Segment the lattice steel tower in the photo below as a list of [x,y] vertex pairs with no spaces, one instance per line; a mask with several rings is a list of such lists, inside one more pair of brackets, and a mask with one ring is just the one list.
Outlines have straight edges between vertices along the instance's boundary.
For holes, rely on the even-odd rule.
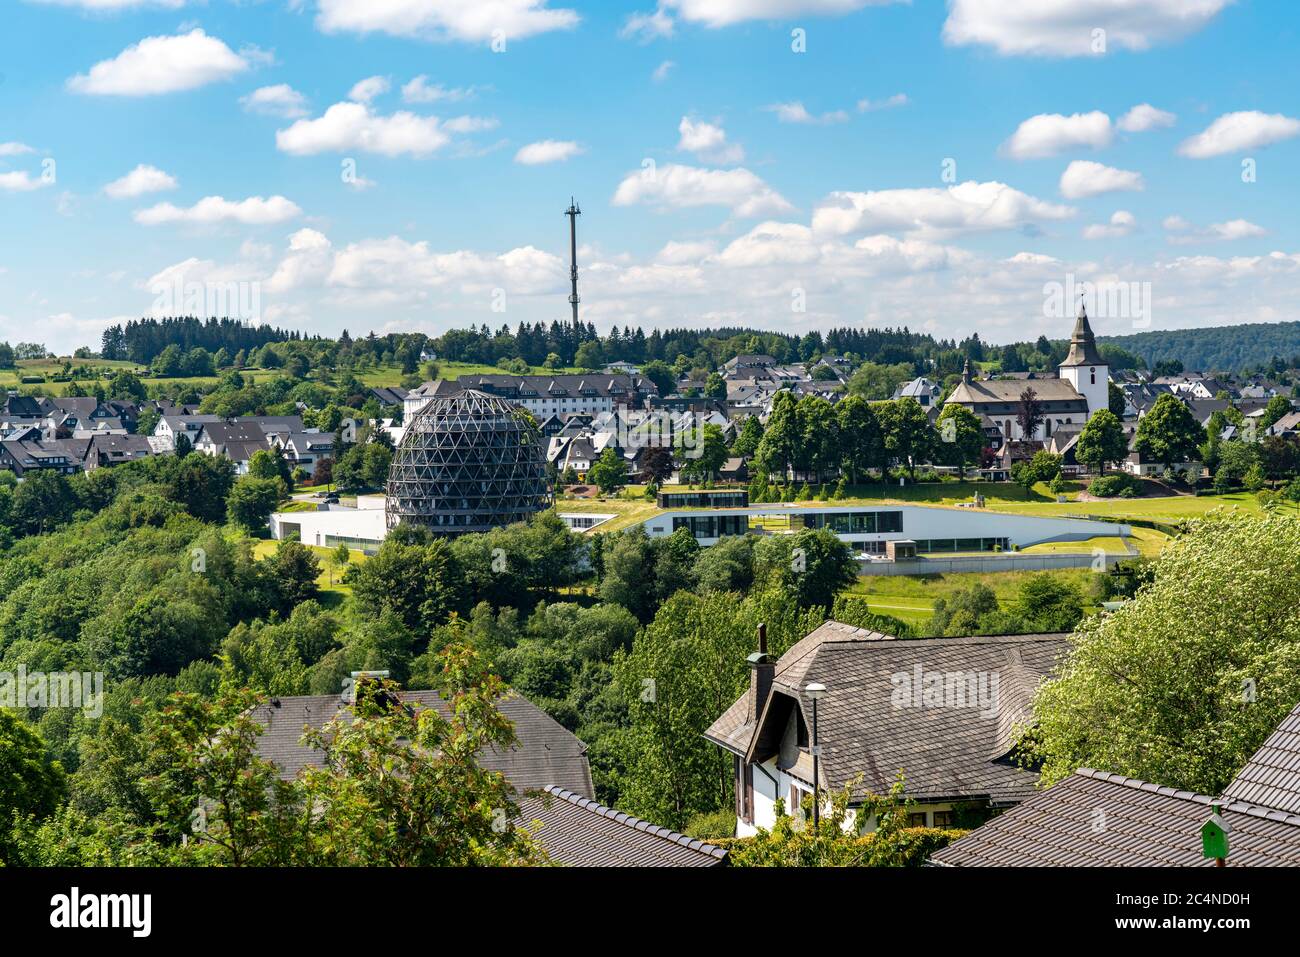
[[526,412],[504,399],[469,389],[432,399],[412,417],[395,454],[387,483],[386,522],[390,529],[403,522],[426,526],[439,535],[456,535],[487,530],[521,521],[552,506],[553,496],[546,474],[544,445]]

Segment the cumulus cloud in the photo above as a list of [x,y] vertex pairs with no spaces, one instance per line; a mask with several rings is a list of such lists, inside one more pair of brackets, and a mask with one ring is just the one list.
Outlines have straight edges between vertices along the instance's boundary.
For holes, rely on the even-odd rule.
[[1185,157],[1201,159],[1262,147],[1300,134],[1300,121],[1280,114],[1266,114],[1259,111],[1242,111],[1222,115],[1203,131],[1183,141],[1177,150]]
[[576,142],[551,140],[549,139],[528,144],[518,150],[514,158],[515,162],[524,165],[539,165],[564,161],[584,151]]
[[53,184],[53,180],[43,176],[33,176],[25,170],[21,171],[0,172],[0,191],[15,192],[25,192],[37,190]]
[[668,208],[687,208],[716,205],[730,208],[736,216],[747,217],[789,210],[792,206],[762,179],[743,167],[724,170],[699,168],[676,164],[668,164],[629,173],[619,184],[611,202],[617,206],[644,204]]
[[347,100],[330,106],[322,116],[312,119],[301,119],[276,133],[276,142],[278,150],[296,155],[311,155],[327,152],[359,151],[390,156],[406,155],[427,156],[439,150],[449,142],[450,136],[441,127],[437,117],[422,117],[407,111],[400,111],[387,116],[377,114],[366,104]]
[[288,251],[266,282],[266,290],[270,293],[284,293],[304,286],[318,284],[326,278],[332,265],[332,244],[324,234],[314,229],[304,228],[296,232],[290,237]]
[[353,101],[369,104],[374,98],[388,92],[391,87],[389,79],[383,76],[371,76],[355,83],[349,92],[347,98]]
[[187,34],[148,37],[122,51],[118,56],[97,63],[85,74],[76,75],[68,80],[67,87],[74,92],[93,95],[147,96],[189,90],[238,76],[251,68],[250,55],[235,53],[221,40],[196,27]]
[[679,123],[679,139],[677,150],[694,154],[702,161],[727,165],[741,162],[744,158],[744,150],[741,144],[727,143],[727,135],[722,126],[702,121],[696,121],[684,116]]
[[672,17],[661,8],[649,13],[634,13],[628,16],[619,32],[620,37],[627,39],[635,39],[644,43],[660,38],[668,38],[673,35],[675,26]]
[[1114,191],[1139,191],[1145,188],[1142,175],[1138,172],[1119,169],[1091,161],[1074,160],[1060,176],[1059,187],[1061,195],[1069,199],[1079,199]]
[[402,98],[406,103],[422,104],[442,101],[455,102],[470,98],[475,94],[475,87],[449,88],[441,84],[429,84],[427,75],[422,74],[415,77],[402,86]]
[[549,7],[547,0],[387,0],[381,3],[359,3],[354,0],[319,0],[316,24],[324,32],[384,33],[394,36],[434,40],[452,40],[473,43],[489,42],[499,35],[508,43],[546,32],[575,27],[580,19],[575,10]]
[[849,115],[843,110],[830,111],[817,115],[811,114],[799,100],[786,103],[771,104],[763,109],[775,113],[779,121],[785,123],[812,125],[825,125],[847,121]]
[[34,148],[24,143],[14,141],[0,143],[0,157],[8,157],[32,153],[35,152]]
[[905,93],[897,93],[882,100],[874,101],[868,98],[860,99],[857,103],[857,111],[863,113],[895,108],[909,104],[909,99]]
[[431,250],[427,242],[410,242],[394,235],[383,239],[371,239],[349,244],[335,254],[326,280],[329,285],[352,290],[372,290],[407,295],[454,284],[464,290],[484,290],[499,287],[524,296],[561,289],[565,270],[560,258],[530,246],[517,248],[496,256],[463,250],[443,253]]
[[208,196],[188,208],[178,207],[170,203],[162,203],[134,213],[135,221],[143,225],[157,225],[175,223],[194,225],[212,225],[229,222],[244,225],[264,225],[280,223],[298,217],[303,212],[296,204],[282,196],[278,195],[267,198],[256,196],[237,201],[228,200],[220,196]]
[[1085,114],[1040,114],[1026,119],[1001,146],[1001,153],[1016,159],[1025,159],[1049,157],[1072,149],[1085,148],[1099,149],[1108,146],[1114,137],[1109,115],[1099,111],[1093,111]]
[[148,193],[175,189],[178,185],[176,179],[166,172],[151,165],[140,164],[124,176],[107,184],[104,188],[105,194],[114,199],[139,197]]
[[[951,45],[988,45],[1003,55],[1027,55],[1058,57],[1097,55],[1114,49],[1145,50],[1157,43],[1179,39],[1201,29],[1233,0],[949,0],[949,13],[942,32],[944,41]],[[1098,39],[1103,39],[1104,47],[1098,48]]]
[[1231,241],[1264,236],[1268,233],[1264,228],[1240,218],[1199,228],[1181,216],[1174,215],[1166,218],[1162,223],[1168,234],[1168,241],[1175,245],[1188,245],[1205,242]]
[[249,112],[289,119],[306,116],[308,112],[306,98],[288,84],[278,84],[261,87],[241,98],[239,103]]
[[1136,228],[1137,222],[1133,214],[1125,210],[1117,210],[1110,218],[1109,222],[1105,224],[1089,224],[1083,231],[1083,238],[1090,240],[1095,240],[1127,236]]
[[895,189],[866,192],[833,192],[813,211],[812,228],[820,234],[834,235],[899,231],[931,238],[963,233],[1024,228],[1036,223],[1066,219],[1076,214],[1074,208],[1043,201],[999,182],[969,181],[946,188]]
[[1153,129],[1173,126],[1176,121],[1176,114],[1158,109],[1147,103],[1143,103],[1133,107],[1118,120],[1116,124],[1117,128],[1126,132],[1143,132]]
[[659,12],[674,11],[682,20],[714,28],[723,27],[754,20],[780,20],[798,16],[828,16],[848,14],[874,5],[884,5],[902,0],[660,0]]

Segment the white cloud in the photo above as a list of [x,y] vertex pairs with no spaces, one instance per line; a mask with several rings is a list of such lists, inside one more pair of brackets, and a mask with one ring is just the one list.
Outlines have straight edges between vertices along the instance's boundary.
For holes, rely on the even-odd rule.
[[299,120],[286,129],[276,131],[276,142],[278,150],[297,155],[310,155],[326,152],[360,151],[390,156],[406,155],[425,156],[434,153],[449,142],[450,137],[440,126],[437,117],[422,117],[402,110],[389,116],[376,115],[366,104],[349,101],[333,104],[320,118]]
[[178,223],[194,225],[209,225],[230,222],[246,225],[263,225],[280,223],[298,217],[303,212],[296,204],[281,195],[268,198],[257,196],[238,201],[231,201],[219,196],[207,196],[189,208],[178,207],[170,203],[163,203],[135,212],[134,220],[143,225]]
[[1074,160],[1060,176],[1059,187],[1061,195],[1069,199],[1080,199],[1114,191],[1141,191],[1145,186],[1142,175],[1138,172],[1119,169],[1091,161]]
[[660,38],[672,38],[674,31],[674,20],[661,8],[649,13],[634,13],[629,15],[619,33],[622,38],[634,38],[644,43]]
[[678,126],[680,137],[677,146],[678,150],[695,154],[700,160],[726,165],[741,162],[744,158],[744,148],[739,144],[728,143],[726,134],[721,126],[703,121],[694,121],[684,116]]
[[289,119],[294,119],[307,115],[308,111],[305,97],[286,83],[260,87],[240,99],[240,103],[249,112]]
[[1083,238],[1090,240],[1095,240],[1127,236],[1136,228],[1137,222],[1133,214],[1125,210],[1117,210],[1110,218],[1108,224],[1090,224],[1082,231]]
[[666,80],[676,65],[675,61],[669,60],[665,60],[656,67],[652,74],[653,82],[660,83]]
[[[1142,51],[1157,43],[1179,39],[1201,29],[1233,0],[949,0],[949,15],[943,26],[943,40],[950,45],[989,45],[1003,55],[1026,55],[1063,57],[1096,55],[1118,49]],[[1104,31],[1104,48],[1098,50],[1096,30]]]
[[848,14],[871,6],[888,4],[902,0],[660,0],[660,10],[671,9],[683,20],[715,28],[756,20],[779,20],[799,16],[830,16]]
[[178,184],[174,177],[153,165],[139,164],[127,174],[103,187],[105,194],[114,199],[133,198],[153,192],[175,189]]
[[422,104],[442,101],[457,102],[472,97],[475,93],[475,87],[455,88],[448,88],[441,84],[429,85],[427,75],[422,74],[415,77],[402,86],[402,97],[405,102]]
[[464,250],[442,253],[432,251],[426,241],[411,243],[394,235],[384,239],[370,239],[350,244],[335,254],[326,280],[328,285],[350,290],[373,290],[405,301],[440,287],[454,285],[465,291],[501,287],[520,296],[556,291],[561,288],[565,270],[560,258],[530,246],[520,247],[495,256]]
[[1107,147],[1114,137],[1109,115],[1099,111],[1093,111],[1085,114],[1038,114],[1023,121],[1012,135],[1002,145],[1001,150],[1005,155],[1018,159],[1049,157],[1068,150],[1086,147],[1097,149]]
[[288,251],[266,282],[266,292],[271,293],[283,293],[309,285],[320,284],[327,276],[332,264],[332,244],[325,235],[314,229],[304,228],[294,233],[290,238]]
[[811,114],[801,102],[795,101],[787,103],[772,104],[763,109],[776,114],[779,121],[785,123],[812,125],[825,125],[847,121],[849,115],[843,110],[831,111],[817,115]]
[[717,251],[714,243],[710,241],[668,241],[655,256],[655,263],[666,265],[679,265],[695,263],[710,257]]
[[1126,132],[1144,132],[1152,129],[1170,127],[1176,123],[1176,114],[1158,109],[1147,103],[1143,103],[1133,107],[1118,120],[1116,124],[1117,128]]
[[26,170],[21,171],[0,172],[0,191],[15,192],[24,192],[37,190],[53,184],[53,180],[42,176],[33,177]]
[[1048,203],[996,181],[984,182],[969,181],[946,188],[893,189],[868,192],[833,192],[814,210],[812,228],[819,234],[834,235],[899,231],[923,237],[939,237],[963,233],[1024,228],[1040,222],[1067,219],[1077,212],[1071,207]]
[[524,165],[538,165],[564,161],[583,152],[582,148],[575,142],[568,141],[544,140],[528,144],[518,150],[514,158],[515,162]]
[[900,107],[908,104],[909,98],[905,93],[898,93],[879,101],[875,101],[865,98],[858,101],[856,105],[858,112],[871,112]]
[[385,94],[390,90],[391,84],[388,78],[383,76],[372,76],[355,83],[346,97],[352,101],[369,104],[375,97]]
[[498,30],[507,43],[550,31],[575,27],[580,19],[575,10],[549,7],[546,0],[384,0],[380,2],[359,3],[355,0],[320,0],[316,24],[323,32],[381,32],[395,36],[480,43],[491,41]]
[[143,96],[190,90],[212,83],[230,79],[251,69],[250,56],[237,54],[218,38],[209,36],[201,29],[196,28],[186,34],[148,37],[122,51],[118,56],[95,64],[87,74],[80,74],[68,80],[67,87],[74,92],[97,95]]
[[1168,241],[1175,245],[1188,245],[1204,242],[1231,241],[1250,238],[1255,238],[1267,235],[1267,230],[1244,219],[1236,219],[1199,228],[1181,216],[1174,215],[1166,218],[1162,224],[1169,234]]
[[1048,265],[1055,264],[1059,262],[1057,258],[1044,254],[1021,251],[1003,261],[1011,264],[1032,265],[1036,266],[1041,265]]
[[1300,134],[1300,121],[1280,114],[1266,114],[1259,111],[1244,111],[1225,114],[1219,117],[1205,130],[1183,141],[1177,150],[1180,154],[1187,157],[1201,159],[1262,147]]
[[12,141],[0,143],[0,157],[7,157],[27,154],[35,152],[34,148],[21,142]]
[[499,121],[493,117],[484,117],[468,115],[461,115],[445,121],[442,125],[443,129],[449,132],[460,134],[468,134],[495,129],[499,126]]
[[676,164],[667,164],[648,169],[641,169],[627,174],[617,188],[611,203],[617,206],[645,204],[663,207],[686,208],[716,205],[730,208],[735,215],[743,217],[757,216],[769,212],[782,212],[792,208],[789,203],[760,178],[743,167],[725,170],[706,169]]

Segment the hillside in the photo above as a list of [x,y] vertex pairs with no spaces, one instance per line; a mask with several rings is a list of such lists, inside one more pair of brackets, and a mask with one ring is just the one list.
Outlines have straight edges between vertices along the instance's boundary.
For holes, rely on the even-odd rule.
[[1236,325],[1191,329],[1152,331],[1128,335],[1099,337],[1099,341],[1118,346],[1146,360],[1148,367],[1164,359],[1179,359],[1187,370],[1233,372],[1251,369],[1280,356],[1290,365],[1295,365],[1293,358],[1300,354],[1300,321],[1276,323]]

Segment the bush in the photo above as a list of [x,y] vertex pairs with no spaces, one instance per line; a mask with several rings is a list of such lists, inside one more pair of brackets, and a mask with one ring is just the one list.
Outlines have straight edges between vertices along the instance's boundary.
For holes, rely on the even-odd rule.
[[688,822],[685,829],[686,836],[710,841],[735,837],[736,817],[734,811],[724,809],[715,811],[696,814]]
[[1141,486],[1133,477],[1123,474],[1115,473],[1094,478],[1089,484],[1088,489],[1089,494],[1101,498],[1107,498],[1119,496],[1134,498]]

